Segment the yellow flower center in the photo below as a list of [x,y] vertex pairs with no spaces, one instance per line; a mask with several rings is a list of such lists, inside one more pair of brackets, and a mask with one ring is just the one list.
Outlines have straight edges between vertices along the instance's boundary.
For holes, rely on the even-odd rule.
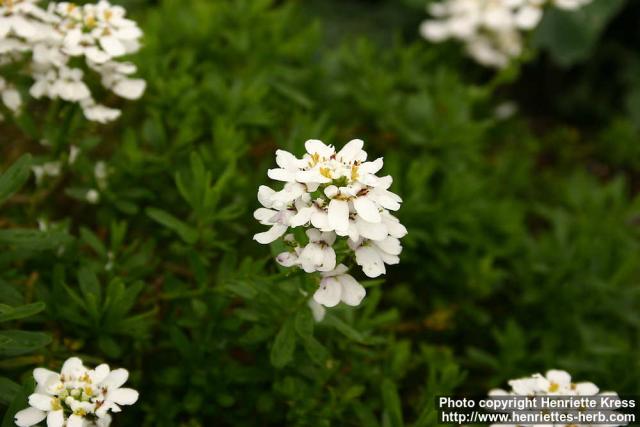
[[559,387],[559,384],[555,383],[556,382],[551,382],[549,388],[549,392],[554,392],[558,391]]

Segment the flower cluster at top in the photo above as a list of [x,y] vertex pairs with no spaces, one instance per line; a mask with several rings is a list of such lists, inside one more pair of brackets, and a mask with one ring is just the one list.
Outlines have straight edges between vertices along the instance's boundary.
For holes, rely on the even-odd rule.
[[[130,77],[137,71],[136,65],[119,59],[139,50],[142,32],[134,21],[125,18],[125,9],[111,4],[105,0],[101,0],[96,4],[77,5],[65,2],[50,3],[46,9],[39,7],[36,0],[0,0],[0,65],[21,75],[26,74],[34,81],[28,93],[35,98],[61,99],[79,104],[87,120],[105,123],[119,118],[120,110],[105,106],[95,100],[85,80],[85,73],[89,71],[97,73],[104,88],[125,99],[139,99],[147,86],[144,80]],[[8,79],[0,79],[0,92],[5,107],[17,113],[23,104],[20,94]]]
[[[376,173],[384,166],[382,158],[367,162],[367,154],[363,149],[363,141],[356,139],[347,143],[340,151],[318,140],[309,140],[304,144],[307,152],[301,159],[286,151],[280,150],[276,151],[276,162],[279,168],[268,170],[268,176],[274,180],[284,182],[284,187],[278,192],[264,185],[259,188],[258,199],[263,207],[256,210],[253,216],[262,224],[270,226],[269,230],[255,235],[253,239],[265,245],[281,238],[291,249],[276,256],[277,262],[286,267],[298,266],[308,273],[321,272],[320,286],[313,296],[314,301],[327,307],[332,307],[342,302],[354,306],[358,306],[365,295],[365,290],[351,275],[347,274],[348,268],[339,261],[347,262],[346,257],[353,256],[365,275],[372,278],[378,277],[386,272],[385,264],[397,264],[402,248],[399,239],[407,234],[406,228],[389,211],[399,210],[402,199],[388,190],[393,181],[391,176],[378,177]],[[305,235],[286,232],[297,227],[306,229]],[[336,249],[341,243],[345,260],[336,255]]]
[[[507,383],[512,387],[510,391],[495,389],[490,391],[489,395],[494,397],[509,396],[523,396],[527,397],[542,396],[565,396],[569,397],[592,396],[609,396],[615,400],[618,396],[616,392],[600,392],[599,388],[594,384],[590,382],[582,382],[574,383],[569,373],[562,370],[549,370],[544,376],[538,373],[528,377],[511,380]],[[580,427],[583,425],[569,424],[553,424],[559,427]],[[490,427],[497,427],[501,424],[494,424]]]
[[497,68],[504,68],[515,58],[519,57],[523,51],[523,32],[531,30],[538,25],[543,15],[543,8],[549,4],[565,10],[574,10],[591,2],[591,0],[443,0],[436,3],[431,3],[428,8],[429,13],[435,18],[424,21],[419,29],[422,36],[432,42],[439,42],[450,39],[455,39],[464,43],[468,54],[481,65]]
[[17,413],[15,417],[16,426],[27,427],[35,425],[46,419],[47,427],[105,427],[110,425],[111,419],[109,412],[121,412],[120,405],[133,405],[139,398],[138,392],[129,388],[122,388],[123,384],[127,381],[129,374],[125,369],[110,370],[109,366],[105,364],[100,365],[93,369],[87,369],[79,358],[74,357],[67,360],[63,366],[60,374],[43,368],[38,368],[34,370],[33,374],[37,384],[35,392],[28,399],[30,407]]

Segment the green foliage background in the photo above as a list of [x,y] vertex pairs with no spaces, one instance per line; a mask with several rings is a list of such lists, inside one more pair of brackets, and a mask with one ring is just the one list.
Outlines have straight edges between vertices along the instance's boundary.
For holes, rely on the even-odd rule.
[[[7,411],[3,427],[12,425],[12,414],[25,406],[35,365],[57,369],[65,358],[77,354],[90,364],[105,362],[131,370],[130,384],[141,392],[140,402],[116,418],[116,426],[435,426],[435,394],[481,395],[513,378],[557,367],[619,393],[640,394],[640,198],[640,62],[639,3],[599,0],[575,15],[550,12],[530,41],[529,61],[496,74],[469,63],[458,44],[431,45],[419,38],[416,27],[425,16],[423,1],[122,0],[145,31],[144,49],[134,58],[149,86],[143,100],[123,104],[123,117],[109,126],[87,123],[72,104],[33,102],[19,118],[0,123],[0,203],[0,411]],[[386,279],[366,282],[368,295],[360,307],[331,309],[323,322],[315,325],[300,289],[314,290],[312,279],[278,267],[269,248],[250,239],[261,227],[252,219],[258,185],[267,183],[266,169],[273,166],[275,148],[302,153],[304,140],[315,137],[339,146],[356,137],[364,139],[371,157],[385,156],[385,171],[395,177],[393,190],[405,199],[399,217],[408,229],[401,265],[391,268]],[[36,183],[29,166],[62,160],[62,174]],[[509,120],[495,117],[496,105],[513,99],[519,111]],[[89,204],[84,197],[91,187],[100,190],[99,204]],[[106,162],[107,182],[95,177],[96,162]],[[74,164],[67,162],[71,143],[82,149]]]

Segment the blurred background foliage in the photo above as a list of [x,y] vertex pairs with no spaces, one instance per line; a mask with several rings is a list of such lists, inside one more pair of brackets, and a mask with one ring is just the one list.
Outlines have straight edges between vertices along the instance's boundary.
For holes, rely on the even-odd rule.
[[[577,14],[550,12],[530,39],[529,59],[496,75],[469,62],[455,43],[433,46],[418,38],[417,27],[425,15],[423,1],[122,0],[145,31],[145,47],[134,59],[149,85],[143,100],[125,105],[122,119],[107,127],[86,122],[72,105],[35,102],[18,118],[0,123],[1,176],[0,181],[0,406],[6,414],[3,427],[12,425],[12,413],[25,406],[31,369],[37,365],[57,368],[68,355],[81,355],[89,364],[103,361],[130,369],[142,400],[113,423],[122,426],[435,426],[434,396],[441,394],[480,396],[509,379],[552,368],[566,368],[576,377],[622,393],[640,394],[640,208],[638,193],[640,165],[640,2],[598,0]],[[371,157],[385,156],[385,171],[395,176],[394,190],[405,199],[399,217],[409,230],[401,262],[383,281],[365,281],[368,293],[361,307],[332,309],[322,323],[315,323],[305,302],[316,285],[302,274],[277,268],[268,249],[250,240],[259,227],[252,217],[258,185],[264,184],[277,147],[301,154],[304,140],[317,137],[338,146],[355,137],[364,139]],[[35,180],[29,169],[60,161],[60,172]],[[93,188],[100,194],[97,203],[88,203],[86,193]],[[70,160],[70,145],[80,148],[78,159]]]

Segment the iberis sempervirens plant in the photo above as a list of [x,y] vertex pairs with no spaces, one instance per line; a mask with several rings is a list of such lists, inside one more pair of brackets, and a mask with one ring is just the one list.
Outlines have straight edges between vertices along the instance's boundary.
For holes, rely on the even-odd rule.
[[120,406],[134,404],[139,398],[138,392],[130,388],[122,388],[129,375],[128,371],[124,369],[110,370],[109,366],[105,364],[100,365],[93,369],[86,368],[80,359],[75,357],[67,360],[64,364],[60,374],[43,368],[36,368],[33,373],[37,385],[34,393],[30,395],[28,400],[30,407],[17,413],[15,417],[16,426],[27,427],[33,426],[45,420],[48,427],[108,427],[111,422],[110,412],[121,412]]
[[290,249],[276,256],[277,262],[286,267],[298,267],[309,273],[319,272],[319,286],[313,297],[315,302],[330,308],[342,302],[352,306],[358,306],[366,294],[364,287],[349,274],[347,266],[352,260],[361,267],[366,276],[374,278],[386,273],[385,265],[397,264],[402,248],[399,239],[407,234],[406,228],[390,212],[400,209],[401,198],[389,190],[393,180],[391,176],[380,177],[375,174],[384,166],[382,158],[367,162],[367,154],[363,149],[363,141],[355,139],[346,144],[340,151],[318,140],[310,140],[305,143],[306,153],[301,159],[284,150],[276,151],[276,162],[279,168],[268,170],[269,178],[285,183],[283,188],[277,191],[267,186],[260,186],[257,197],[262,206],[253,215],[260,223],[269,226],[269,230],[255,235],[253,239],[265,245],[282,238]]
[[575,10],[591,2],[593,0],[442,0],[435,3],[429,3],[428,10],[433,18],[423,22],[420,28],[422,36],[432,42],[441,42],[452,38],[463,43],[469,56],[482,65],[497,68],[505,68],[513,59],[522,55],[524,49],[523,34],[535,28],[542,18],[545,6],[553,6],[567,10]]
[[78,104],[88,120],[104,123],[119,118],[120,110],[105,106],[95,100],[86,79],[87,74],[95,73],[103,88],[122,98],[134,100],[141,97],[146,87],[145,80],[130,77],[137,71],[136,65],[121,60],[139,50],[142,32],[135,22],[126,18],[124,7],[112,5],[107,0],[101,0],[96,4],[76,5],[68,2],[50,3],[46,9],[38,5],[38,0],[0,0],[0,71],[4,77],[0,79],[0,94],[4,105],[8,110],[18,113],[22,105],[22,97],[15,83],[27,76],[32,81],[28,93],[35,98],[59,99]]
[[[599,388],[594,383],[588,382],[573,382],[571,376],[568,372],[561,370],[550,370],[544,375],[538,373],[527,377],[511,380],[508,383],[511,388],[509,391],[498,389],[494,389],[489,392],[489,396],[497,398],[504,397],[519,396],[524,397],[553,396],[571,397],[594,396],[599,396],[606,397],[613,402],[611,408],[615,409],[620,407],[614,403],[619,400],[618,394],[614,392],[601,392]],[[554,426],[563,427],[587,427],[592,424],[554,424]],[[599,408],[599,412],[603,413],[605,416],[615,414],[622,415],[610,409]],[[494,424],[489,427],[497,427],[504,426],[504,424]],[[625,424],[606,424],[610,426],[627,425]]]

